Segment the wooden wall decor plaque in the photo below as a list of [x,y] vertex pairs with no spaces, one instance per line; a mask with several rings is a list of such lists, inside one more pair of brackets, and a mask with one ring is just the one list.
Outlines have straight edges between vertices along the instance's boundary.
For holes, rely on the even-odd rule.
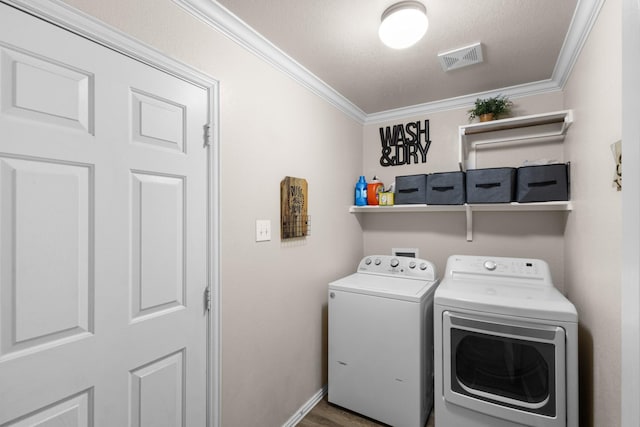
[[281,200],[281,239],[289,239],[307,236],[309,231],[309,220],[307,212],[308,206],[308,185],[306,179],[291,177],[285,177],[281,182],[280,186]]

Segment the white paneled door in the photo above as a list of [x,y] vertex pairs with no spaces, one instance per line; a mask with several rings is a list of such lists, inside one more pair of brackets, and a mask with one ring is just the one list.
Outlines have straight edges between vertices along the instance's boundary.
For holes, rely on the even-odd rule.
[[208,95],[206,89],[115,52],[6,5],[0,4],[0,426],[190,427],[205,426],[207,402],[207,314],[204,295],[207,284],[207,187],[208,159],[202,131],[208,115]]

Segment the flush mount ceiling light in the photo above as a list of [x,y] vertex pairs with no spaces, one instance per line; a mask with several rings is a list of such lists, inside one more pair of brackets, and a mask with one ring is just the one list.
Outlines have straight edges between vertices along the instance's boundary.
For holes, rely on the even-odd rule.
[[426,7],[421,3],[417,1],[403,1],[393,5],[386,9],[382,15],[382,21],[379,30],[379,36],[383,43],[388,46],[395,49],[404,49],[414,44],[422,38],[426,32],[428,27],[428,20],[426,14]]

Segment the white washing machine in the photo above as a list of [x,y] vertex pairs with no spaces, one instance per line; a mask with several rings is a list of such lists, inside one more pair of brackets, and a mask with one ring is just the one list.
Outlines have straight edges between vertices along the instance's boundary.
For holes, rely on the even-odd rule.
[[435,266],[431,262],[416,258],[375,255],[362,258],[356,273],[330,283],[328,293],[328,398],[329,402],[390,425],[398,427],[423,427],[432,408],[433,400],[433,297],[437,282]]
[[445,274],[434,298],[435,378],[435,416],[438,427],[513,427],[517,426],[556,427],[578,427],[578,317],[575,307],[553,286],[548,266],[544,261],[533,259],[467,256],[451,256],[448,260]]

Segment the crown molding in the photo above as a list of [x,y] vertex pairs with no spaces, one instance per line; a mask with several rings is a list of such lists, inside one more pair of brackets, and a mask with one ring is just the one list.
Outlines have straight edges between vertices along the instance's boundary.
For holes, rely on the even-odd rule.
[[357,121],[363,123],[366,118],[366,113],[299,63],[253,29],[231,12],[214,0],[172,0],[178,5],[195,17],[214,28],[233,41],[289,76],[305,87]]
[[564,88],[582,48],[583,47],[605,1],[606,0],[578,0],[575,12],[571,22],[569,30],[566,36],[552,75],[552,80],[558,82],[559,87]]
[[551,79],[505,88],[385,111],[367,114],[354,104],[254,30],[235,15],[214,0],[172,0],[178,5],[196,17],[219,31],[229,38],[286,74],[362,124],[374,123],[404,117],[467,107],[474,102],[477,97],[490,96],[500,93],[514,98],[562,90],[566,82],[602,6],[605,0],[579,0]]
[[369,114],[365,120],[365,124],[369,124],[378,123],[415,116],[436,113],[455,109],[468,108],[474,103],[477,98],[493,97],[499,95],[505,95],[512,99],[558,91],[562,89],[551,79],[542,81],[503,88],[496,90],[482,92],[426,103]]

